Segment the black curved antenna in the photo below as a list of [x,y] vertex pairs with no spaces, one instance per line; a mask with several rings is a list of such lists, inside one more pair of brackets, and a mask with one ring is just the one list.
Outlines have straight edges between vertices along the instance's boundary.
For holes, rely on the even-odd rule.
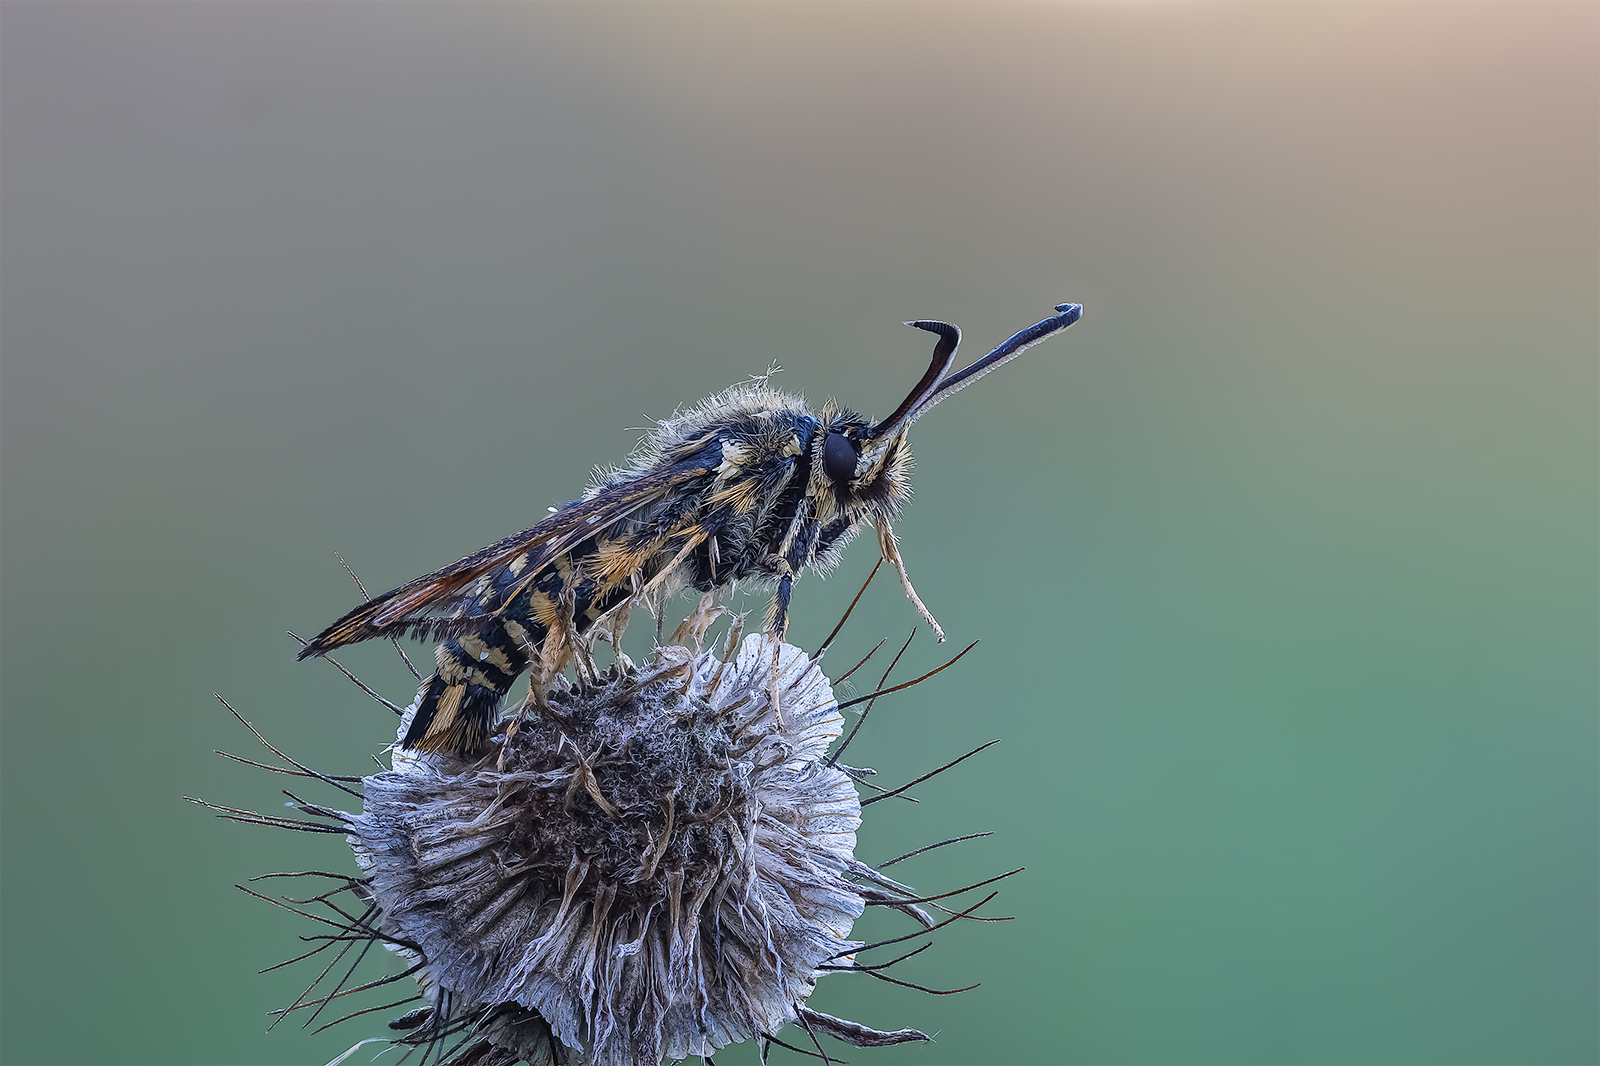
[[[911,410],[903,414],[907,426],[943,399],[1020,354],[1027,349],[1078,321],[1082,316],[1082,304],[1064,303],[1054,306],[1058,314],[1018,332],[988,354],[960,371],[938,379],[933,386]],[[924,323],[911,323],[925,328]]]
[[952,324],[928,320],[916,320],[903,324],[937,334],[940,338],[935,347],[930,365],[922,378],[895,410],[873,428],[872,436],[880,437],[895,430],[901,419],[906,418],[934,393],[945,378],[953,362],[961,337],[960,329]]

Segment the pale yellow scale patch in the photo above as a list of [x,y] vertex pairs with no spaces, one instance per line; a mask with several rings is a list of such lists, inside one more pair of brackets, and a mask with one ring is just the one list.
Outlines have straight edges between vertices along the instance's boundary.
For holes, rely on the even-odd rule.
[[741,471],[746,450],[741,446],[735,443],[725,441],[722,446],[722,460],[715,472],[719,480],[725,480],[736,475]]
[[481,662],[486,661],[506,673],[513,674],[517,672],[504,653],[498,648],[489,645],[476,636],[466,635],[458,640],[463,649],[474,659]]
[[541,592],[534,592],[530,598],[530,605],[535,618],[547,631],[556,632],[559,624],[559,612],[555,601],[549,594]]
[[625,541],[604,540],[600,543],[589,569],[597,581],[604,587],[614,586],[622,579],[642,568],[654,552],[653,546],[648,545],[630,550]]
[[735,514],[744,514],[757,504],[759,497],[757,487],[749,479],[734,481],[710,495],[707,500],[707,509],[714,510],[730,504]]
[[531,656],[535,650],[531,634],[528,629],[515,620],[505,619],[503,623],[506,630],[516,644],[527,654]]
[[464,684],[473,684],[485,687],[494,687],[485,673],[460,660],[448,652],[444,646],[440,646],[436,651],[437,675],[452,687]]
[[454,728],[466,690],[464,685],[452,684],[445,689],[436,706],[435,714],[429,725],[428,733],[429,737],[451,732]]
[[578,578],[570,554],[564,554],[559,556],[553,561],[553,567],[564,588],[572,588],[577,582]]

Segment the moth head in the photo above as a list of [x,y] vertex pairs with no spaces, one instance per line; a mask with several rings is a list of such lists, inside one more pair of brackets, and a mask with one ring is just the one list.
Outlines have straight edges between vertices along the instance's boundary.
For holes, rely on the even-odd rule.
[[952,372],[962,333],[954,324],[920,319],[905,324],[938,336],[929,366],[919,382],[889,416],[876,423],[852,419],[828,420],[815,445],[814,466],[842,498],[849,497],[873,510],[892,514],[909,495],[910,454],[905,440],[909,426],[940,401],[1081,317],[1081,304],[1056,305],[1058,314],[1016,334],[998,348],[960,371]]

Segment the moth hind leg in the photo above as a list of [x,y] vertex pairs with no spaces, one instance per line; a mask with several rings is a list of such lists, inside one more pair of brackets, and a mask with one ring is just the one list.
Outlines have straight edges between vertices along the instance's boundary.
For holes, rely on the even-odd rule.
[[780,659],[788,622],[788,613],[795,573],[785,564],[777,589],[769,606],[765,629],[773,638],[771,667],[769,671],[768,694],[774,716],[780,728],[785,726],[780,699]]

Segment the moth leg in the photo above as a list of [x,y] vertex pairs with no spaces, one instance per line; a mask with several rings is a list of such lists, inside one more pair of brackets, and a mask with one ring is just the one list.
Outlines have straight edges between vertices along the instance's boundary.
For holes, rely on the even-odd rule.
[[639,595],[646,595],[658,586],[667,581],[680,565],[708,536],[704,533],[691,533],[675,557],[653,578],[645,586]]
[[785,637],[788,620],[788,610],[792,593],[793,575],[786,564],[781,564],[783,569],[770,611],[771,620],[768,629],[780,641]]
[[769,698],[779,729],[785,728],[779,696],[780,662],[783,641],[788,621],[788,610],[793,587],[794,575],[788,564],[780,563],[782,573],[772,603],[769,631],[774,637],[772,662],[769,681]]
[[725,612],[724,608],[716,604],[716,593],[714,589],[703,594],[695,610],[680,623],[671,636],[672,643],[686,647],[691,640],[694,644],[694,650],[697,655],[702,650],[707,632],[715,619]]
[[527,715],[530,705],[543,714],[548,708],[544,689],[545,679],[542,663],[542,641],[537,643],[527,627],[519,622],[513,621],[507,624],[508,633],[518,645],[531,666],[529,677],[529,693],[527,699],[518,705],[505,731],[500,757],[496,765],[502,769],[512,741]]
[[[576,659],[580,651],[577,634],[572,620],[575,602],[575,592],[565,588],[550,595],[553,616],[542,641],[536,645],[525,639],[529,635],[521,626],[521,643],[529,651],[530,667],[528,699],[518,708],[515,716],[507,728],[497,767],[502,773],[512,748],[511,743],[530,708],[540,717],[564,729],[571,728],[568,719],[549,702],[547,689],[561,673],[569,659]],[[583,664],[576,663],[581,682],[583,676]]]
[[528,714],[530,706],[542,717],[550,717],[554,711],[548,704],[545,692],[545,675],[538,653],[530,657],[529,689],[528,697],[517,706],[504,730],[502,744],[496,763],[496,771],[504,773],[513,741]]
[[880,517],[876,520],[876,525],[882,557],[896,567],[906,593],[922,615],[933,628],[938,643],[943,643],[946,638],[945,632],[917,594],[910,580],[899,552],[895,533],[887,520]]
[[660,645],[662,620],[659,611],[649,603],[648,597],[651,592],[670,579],[677,569],[690,554],[706,540],[708,535],[704,533],[692,533],[672,560],[647,582],[640,584],[640,572],[636,571],[628,576],[632,586],[631,594],[595,618],[589,625],[596,626],[607,623],[612,615],[629,607],[635,603],[642,602],[656,617],[657,628],[656,643]]
[[574,596],[563,600],[557,623],[562,629],[567,644],[571,651],[580,685],[593,685],[598,683],[598,669],[592,658],[594,642],[592,635],[598,631],[591,625],[585,633],[580,633],[576,620],[576,605]]
[[618,667],[624,674],[634,672],[635,668],[631,661],[624,653],[621,647],[620,641],[629,619],[630,609],[630,601],[625,601],[610,623],[609,638]]

